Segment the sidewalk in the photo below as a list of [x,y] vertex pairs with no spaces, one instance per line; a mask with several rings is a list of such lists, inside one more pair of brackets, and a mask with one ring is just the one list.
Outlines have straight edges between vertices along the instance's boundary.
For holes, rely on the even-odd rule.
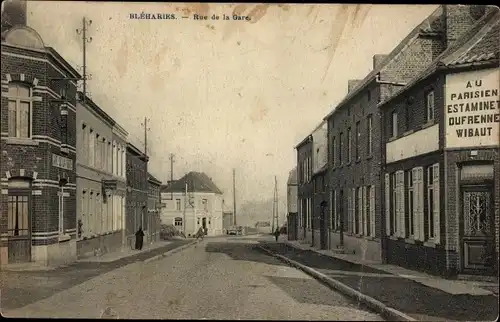
[[329,280],[340,290],[351,296],[355,296],[371,304],[377,302],[387,310],[393,309],[415,320],[443,320],[491,321],[495,320],[498,314],[498,296],[493,295],[491,291],[484,289],[476,282],[450,281],[391,265],[384,265],[371,262],[365,262],[348,255],[324,251],[317,251],[304,244],[286,241],[285,243],[265,242],[261,246],[275,254],[281,255],[286,259],[294,261],[306,268],[315,277]]
[[159,248],[164,247],[172,243],[172,241],[159,241],[152,244],[143,245],[145,246],[140,250],[132,249],[129,247],[123,248],[117,251],[111,252],[106,253],[101,256],[93,256],[77,260],[77,262],[83,263],[90,262],[105,262],[107,263],[112,262],[128,257],[133,256],[137,254],[145,253]]

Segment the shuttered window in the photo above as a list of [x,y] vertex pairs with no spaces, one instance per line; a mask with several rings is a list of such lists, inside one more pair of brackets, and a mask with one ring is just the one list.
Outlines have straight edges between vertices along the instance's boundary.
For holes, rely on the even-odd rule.
[[427,236],[428,240],[432,241],[436,244],[440,242],[440,202],[439,179],[439,164],[434,164],[428,167],[427,172],[427,214],[426,218],[427,222]]
[[385,195],[385,231],[387,236],[390,236],[392,232],[391,227],[392,229],[391,222],[391,204],[390,199],[391,201],[390,179],[390,176],[387,172],[384,176],[384,181],[385,189],[384,187]]
[[370,229],[369,236],[376,237],[375,228],[376,230],[375,221],[375,187],[373,184],[371,187],[370,185],[369,202],[369,213]]

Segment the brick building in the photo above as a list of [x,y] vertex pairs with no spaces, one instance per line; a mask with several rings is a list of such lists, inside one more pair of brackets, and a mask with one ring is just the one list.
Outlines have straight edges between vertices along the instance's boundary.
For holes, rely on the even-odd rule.
[[383,214],[387,238],[386,249],[387,259],[389,263],[447,276],[465,274],[498,275],[498,227],[500,190],[499,125],[499,90],[500,14],[497,7],[487,8],[486,14],[476,21],[483,12],[463,6],[447,6],[447,17],[461,17],[460,28],[450,24],[446,29],[448,48],[424,71],[412,80],[393,97],[381,103],[384,171],[384,210]]
[[[77,161],[76,165],[77,187],[77,253],[80,258],[97,253],[103,254],[107,252],[118,250],[123,245],[123,225],[124,219],[123,200],[125,189],[125,151],[123,143],[117,143],[115,131],[121,127],[94,102],[86,96],[85,100],[81,99],[77,105]],[[79,92],[78,95],[83,99],[83,93]]]
[[162,182],[149,173],[148,174],[148,216],[149,238],[150,242],[155,242],[160,240],[160,235],[159,237],[161,220],[160,217],[160,211],[162,207],[161,201],[160,190]]
[[296,240],[298,233],[298,206],[297,191],[298,187],[297,182],[297,165],[289,173],[287,184],[287,223],[288,225],[287,230],[288,240]]
[[429,66],[450,44],[442,39],[453,39],[458,35],[445,30],[461,29],[472,24],[481,14],[481,10],[474,6],[443,5],[437,8],[434,12],[415,28],[387,55],[373,55],[373,70],[362,80],[348,80],[348,94],[325,119],[328,123],[330,188],[332,192],[332,221],[331,248],[343,248],[346,252],[358,254],[364,258],[377,261],[385,259],[383,243],[385,243],[384,224],[382,220],[383,200],[381,183],[383,179],[380,174],[382,169],[380,112],[377,105],[391,96]]
[[297,172],[298,180],[297,178],[298,220],[298,230],[297,239],[302,240],[309,243],[313,243],[312,220],[312,208],[314,192],[312,181],[312,152],[313,148],[312,135],[309,135],[294,148],[297,150]]
[[130,247],[134,247],[135,233],[141,226],[145,234],[145,242],[148,242],[148,222],[147,218],[148,196],[148,184],[147,165],[149,160],[148,156],[129,142],[126,147],[126,177],[127,187],[125,219],[125,224],[127,243]]
[[328,178],[328,155],[327,122],[323,121],[312,133],[312,174],[311,176],[313,188],[312,223],[312,229],[314,233],[312,237],[312,244],[322,249],[328,249],[329,237],[329,217]]
[[22,24],[5,28],[2,18],[1,75],[2,92],[1,103],[1,139],[0,148],[2,152],[0,166],[1,180],[0,259],[2,266],[9,263],[34,261],[44,265],[55,265],[70,262],[76,259],[76,201],[75,197],[76,181],[75,175],[76,143],[76,81],[81,77],[54,49],[45,46],[39,34],[34,30]]

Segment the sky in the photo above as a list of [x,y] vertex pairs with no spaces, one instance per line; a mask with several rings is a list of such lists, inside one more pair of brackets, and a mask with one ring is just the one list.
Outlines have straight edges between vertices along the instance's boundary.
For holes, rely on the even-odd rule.
[[[75,31],[82,26],[82,17],[93,20],[87,31],[92,40],[87,46],[87,72],[92,75],[87,86],[92,99],[129,132],[129,140],[140,149],[144,150],[144,118],[148,118],[148,139],[149,171],[164,183],[171,178],[169,155],[174,154],[174,181],[190,171],[206,172],[225,194],[226,204],[232,205],[232,168],[236,171],[237,205],[249,200],[272,199],[276,175],[280,198],[286,195],[286,182],[289,172],[296,164],[295,146],[312,131],[346,94],[348,79],[362,79],[371,71],[373,54],[387,54],[415,27],[438,6],[432,5],[363,5],[345,4],[291,5],[162,3],[41,1],[29,1],[28,6],[28,25],[39,33],[47,46],[53,47],[79,72],[83,61],[81,36]],[[130,13],[151,13],[176,14],[177,20],[144,20],[130,19]],[[251,21],[210,19],[213,14],[232,16],[233,12],[251,17]],[[193,14],[206,15],[210,20],[193,20]]]

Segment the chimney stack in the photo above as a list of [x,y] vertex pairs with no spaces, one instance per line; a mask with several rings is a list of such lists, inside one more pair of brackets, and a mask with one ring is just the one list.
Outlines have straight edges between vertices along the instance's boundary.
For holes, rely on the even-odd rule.
[[25,0],[7,0],[2,3],[2,10],[1,14],[2,18],[2,31],[9,29],[15,26],[20,25],[27,26],[27,4]]
[[444,12],[446,24],[446,46],[450,47],[472,27],[476,21],[480,19],[484,15],[486,11],[486,5],[444,5]]
[[387,56],[388,55],[382,54],[377,54],[373,56],[373,70],[376,70]]
[[358,83],[362,81],[363,80],[356,79],[354,80],[348,80],[348,93],[349,93],[355,88]]

